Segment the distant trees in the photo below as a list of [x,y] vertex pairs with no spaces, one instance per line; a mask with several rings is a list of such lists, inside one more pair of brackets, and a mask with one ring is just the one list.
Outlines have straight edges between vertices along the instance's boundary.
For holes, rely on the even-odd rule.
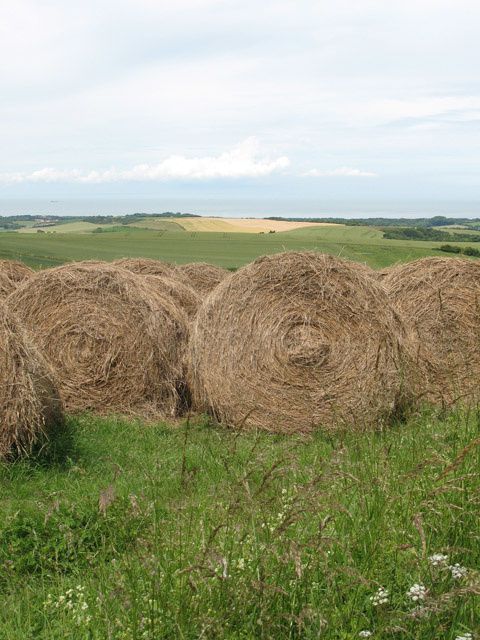
[[462,252],[461,248],[453,245],[447,244],[445,244],[440,247],[440,251],[451,253],[455,253],[458,254]]
[[440,251],[457,254],[462,254],[467,256],[480,257],[480,250],[476,248],[467,246],[463,248],[453,245],[445,244],[440,247]]
[[382,229],[384,239],[393,239],[426,241],[438,241],[453,240],[459,242],[480,242],[480,233],[471,232],[471,233],[459,231],[445,231],[440,229],[419,227],[391,227],[387,229]]

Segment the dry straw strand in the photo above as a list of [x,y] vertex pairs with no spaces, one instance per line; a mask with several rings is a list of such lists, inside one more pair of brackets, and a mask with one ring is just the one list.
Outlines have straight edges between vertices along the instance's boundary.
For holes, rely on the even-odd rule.
[[0,272],[4,273],[14,282],[18,284],[22,282],[33,274],[35,272],[29,267],[20,261],[12,260],[0,260]]
[[52,371],[15,316],[4,304],[0,302],[0,374],[2,378],[0,388],[0,458],[6,458],[13,453],[28,453],[36,442],[40,441],[56,428],[60,428],[63,422],[62,408]]
[[389,275],[393,267],[387,267],[374,271],[373,272],[374,276],[381,282],[383,282]]
[[65,265],[36,274],[9,297],[8,303],[32,332],[56,370],[62,397],[69,411],[93,410],[101,412],[131,413],[148,417],[163,417],[176,415],[182,404],[184,353],[187,336],[187,317],[168,294],[162,295],[159,285],[151,287],[146,280],[124,269],[107,264],[83,262]]
[[179,308],[183,309],[191,320],[196,314],[201,301],[200,297],[195,290],[174,275],[173,277],[163,276],[145,275],[143,277],[152,289],[158,289],[161,294],[170,296]]
[[13,282],[10,279],[6,274],[0,271],[0,300],[4,300],[6,298],[15,290],[17,285]]
[[429,257],[393,267],[382,283],[396,308],[417,337],[419,346],[418,359],[426,399],[444,405],[460,400],[467,402],[477,402],[480,396],[478,377],[480,370],[480,262],[458,258]]
[[176,273],[178,273],[201,295],[207,294],[211,291],[223,280],[229,275],[229,271],[217,266],[202,262],[197,262],[180,265],[176,268]]
[[190,379],[195,407],[209,411],[220,421],[236,427],[259,428],[277,432],[309,432],[318,427],[335,429],[345,427],[363,429],[382,425],[408,402],[409,392],[405,385],[406,368],[412,366],[408,336],[398,316],[393,310],[383,288],[370,277],[363,266],[331,256],[310,252],[288,252],[258,259],[221,282],[201,307],[193,324],[189,351]]
[[0,260],[0,299],[4,299],[21,283],[28,278],[34,273],[33,270],[22,263],[14,260]]
[[114,261],[112,264],[127,270],[133,273],[144,275],[167,276],[171,276],[174,270],[174,266],[167,262],[159,260],[139,257],[140,258],[122,258]]

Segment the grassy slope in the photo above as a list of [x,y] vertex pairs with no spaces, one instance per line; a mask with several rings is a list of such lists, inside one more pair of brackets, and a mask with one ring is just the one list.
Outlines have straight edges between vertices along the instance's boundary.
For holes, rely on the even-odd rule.
[[160,258],[181,263],[201,260],[227,267],[238,267],[261,255],[280,251],[309,249],[322,251],[364,262],[376,268],[399,262],[439,253],[434,247],[439,247],[441,243],[394,240],[383,240],[379,231],[366,227],[333,227],[311,228],[298,229],[289,233],[255,234],[180,232],[141,230],[99,234],[30,234],[4,233],[0,234],[0,258],[17,258],[35,267],[56,265],[70,260],[95,258],[109,260],[125,256],[140,256]]
[[[480,611],[473,592],[479,592],[480,537],[478,523],[480,446],[478,417],[453,414],[445,420],[428,414],[382,434],[316,436],[310,439],[249,434],[238,435],[200,423],[189,427],[148,426],[87,417],[71,420],[72,439],[57,456],[0,466],[1,488],[0,536],[1,638],[47,640],[196,638],[297,638],[354,639],[362,629],[375,631],[375,638],[451,639],[465,631],[476,632]],[[465,579],[454,582],[448,570],[430,567],[428,555],[441,552],[470,571]],[[422,616],[405,593],[416,582],[429,589]],[[376,609],[369,600],[381,585],[390,591],[390,603]]]

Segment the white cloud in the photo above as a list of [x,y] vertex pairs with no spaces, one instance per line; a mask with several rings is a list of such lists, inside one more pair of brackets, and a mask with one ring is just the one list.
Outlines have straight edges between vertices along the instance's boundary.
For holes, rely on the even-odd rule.
[[[5,0],[0,6],[0,105],[0,148],[0,182],[9,183],[8,196],[43,193],[89,193],[96,182],[115,186],[108,192],[126,190],[128,181],[137,181],[137,193],[163,193],[167,180],[191,180],[191,192],[210,196],[217,187],[205,190],[202,180],[219,178],[218,192],[240,190],[242,195],[278,196],[279,188],[297,194],[299,173],[315,166],[301,182],[309,197],[320,193],[343,199],[343,182],[350,181],[348,197],[356,198],[374,180],[373,169],[383,178],[376,181],[376,195],[383,187],[390,198],[464,198],[463,184],[477,167],[480,142],[480,91],[478,79],[480,1],[476,0],[405,0],[399,4],[380,0],[339,0],[332,2],[305,0],[264,0],[260,13],[252,0],[86,0],[77,4],[55,0]],[[255,132],[266,146],[264,154],[234,151],[233,144]],[[274,185],[262,183],[262,177],[286,169],[286,155],[295,168]],[[255,185],[231,185],[225,177],[259,177]],[[480,184],[478,180],[472,198],[477,202]]]
[[367,177],[369,178],[374,177],[378,177],[377,173],[344,166],[331,170],[324,170],[312,169],[301,175],[308,177]]
[[289,160],[285,155],[272,159],[261,157],[258,140],[254,137],[250,137],[232,149],[217,156],[194,157],[190,158],[180,155],[173,155],[156,164],[139,164],[129,169],[121,170],[113,168],[108,170],[83,172],[76,169],[68,170],[59,170],[48,167],[28,173],[22,172],[0,174],[0,182],[14,184],[29,182],[34,183],[42,182],[46,183],[67,182],[89,184],[130,181],[138,182],[145,181],[159,181],[180,179],[189,180],[197,180],[235,178],[259,178],[289,167]]

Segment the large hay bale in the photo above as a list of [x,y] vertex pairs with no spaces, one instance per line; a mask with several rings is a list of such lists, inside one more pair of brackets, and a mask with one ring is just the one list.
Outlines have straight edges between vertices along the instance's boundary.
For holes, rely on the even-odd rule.
[[328,255],[291,252],[264,257],[241,269],[218,285],[199,310],[190,341],[190,379],[195,406],[201,410],[208,410],[221,422],[239,427],[257,427],[276,432],[308,432],[317,427],[334,428],[346,425],[358,429],[381,425],[404,405],[407,395],[404,382],[404,367],[410,362],[407,352],[408,338],[383,289],[358,265]]
[[480,263],[465,259],[445,257],[429,257],[393,267],[383,283],[395,307],[417,336],[419,345],[418,357],[426,398],[434,402],[448,404],[460,399],[477,402],[480,397]]
[[0,260],[0,299],[4,299],[22,282],[33,274],[33,270],[28,267],[19,261],[9,260]]
[[25,332],[15,315],[6,307],[4,303],[0,304],[0,460],[15,452],[29,452],[34,444],[50,433],[55,427],[59,427],[63,420],[61,404],[51,369]]
[[212,290],[224,279],[229,275],[229,271],[217,266],[202,262],[179,265],[176,270],[199,294],[203,295],[208,293]]
[[164,261],[146,258],[123,258],[114,261],[112,264],[123,268],[133,273],[144,275],[167,276],[172,276],[175,267],[169,263]]
[[123,269],[110,265],[84,262],[65,265],[38,273],[25,283],[9,297],[8,302],[34,334],[55,368],[66,407],[69,411],[93,410],[104,412],[130,413],[149,417],[172,416],[176,414],[182,402],[181,394],[184,350],[187,334],[187,317],[168,295],[161,295],[159,287],[152,288],[144,279]]

